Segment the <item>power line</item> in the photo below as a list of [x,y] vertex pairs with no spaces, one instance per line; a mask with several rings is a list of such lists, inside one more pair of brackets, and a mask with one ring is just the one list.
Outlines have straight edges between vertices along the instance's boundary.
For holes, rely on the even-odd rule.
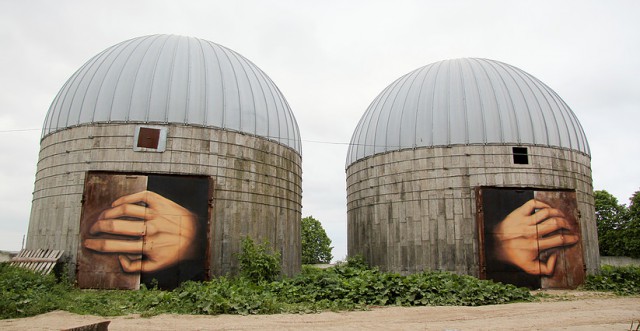
[[39,131],[42,129],[12,129],[10,130],[0,130],[0,133],[20,132],[31,131]]

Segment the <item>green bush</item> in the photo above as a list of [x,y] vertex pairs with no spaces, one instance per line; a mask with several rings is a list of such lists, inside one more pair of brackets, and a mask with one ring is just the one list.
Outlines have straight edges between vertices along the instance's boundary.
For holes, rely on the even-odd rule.
[[0,319],[31,316],[47,312],[58,308],[61,302],[67,301],[70,287],[67,283],[57,283],[55,277],[51,275],[44,276],[25,269],[14,267],[4,263],[0,263]]
[[599,275],[588,275],[584,288],[588,290],[599,291],[608,291],[613,292],[619,295],[635,295],[640,294],[640,267],[633,266],[615,267],[607,265],[602,267]]
[[250,237],[245,237],[242,241],[242,249],[238,256],[240,267],[240,275],[256,283],[267,282],[272,282],[279,278],[281,271],[281,263],[280,254],[273,252],[268,242],[264,242],[257,246]]

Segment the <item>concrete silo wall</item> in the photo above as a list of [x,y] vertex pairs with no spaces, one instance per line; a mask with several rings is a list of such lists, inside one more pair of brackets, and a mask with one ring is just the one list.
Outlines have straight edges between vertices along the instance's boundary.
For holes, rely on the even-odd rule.
[[300,271],[301,255],[300,231],[301,203],[301,156],[289,147],[261,138],[240,133],[202,127],[167,125],[166,151],[162,152],[139,152],[133,151],[135,124],[93,124],[70,128],[49,135],[42,139],[27,241],[27,249],[45,248],[65,250],[70,263],[71,271],[75,270],[79,246],[79,236],[85,178],[89,172],[109,172],[125,174],[161,174],[205,176],[211,179],[213,193],[210,211],[208,249],[210,275],[221,275],[238,272],[237,256],[242,238],[249,236],[259,243],[267,239],[282,256],[283,273],[290,275]]
[[372,264],[389,271],[411,273],[426,270],[445,270],[476,276],[480,275],[480,254],[477,218],[476,189],[483,187],[550,189],[575,190],[585,263],[588,273],[595,273],[599,267],[599,260],[590,163],[590,156],[574,151],[550,147],[528,146],[528,164],[514,164],[512,146],[504,145],[480,145],[425,148],[398,151],[375,155],[353,163],[347,169],[348,237],[348,255],[361,254]]

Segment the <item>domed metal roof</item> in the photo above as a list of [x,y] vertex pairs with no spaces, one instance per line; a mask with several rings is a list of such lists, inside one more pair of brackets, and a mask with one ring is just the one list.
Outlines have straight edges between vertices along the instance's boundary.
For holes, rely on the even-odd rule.
[[382,91],[369,107],[358,124],[351,139],[346,162],[347,166],[360,159],[380,153],[410,148],[438,146],[484,144],[531,144],[572,149],[589,155],[590,151],[584,132],[574,113],[556,93],[538,79],[519,69],[504,63],[486,59],[466,58],[440,61],[415,70],[401,77]]
[[215,43],[195,38],[170,35],[152,35],[132,39],[113,46],[98,54],[82,66],[64,85],[54,100],[47,114],[43,128],[42,137],[62,129],[87,123],[172,123],[228,129],[258,136],[279,142],[301,153],[301,142],[297,123],[283,95],[267,75],[251,62],[236,52]]

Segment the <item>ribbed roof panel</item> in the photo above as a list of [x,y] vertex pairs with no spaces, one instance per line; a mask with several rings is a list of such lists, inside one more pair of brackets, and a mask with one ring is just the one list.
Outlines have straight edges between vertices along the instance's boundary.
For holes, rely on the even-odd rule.
[[43,126],[42,138],[61,129],[83,124],[111,122],[171,123],[228,129],[258,136],[279,142],[301,153],[301,141],[297,123],[283,95],[269,77],[256,66],[238,53],[215,43],[191,37],[168,35],[152,35],[132,39],[113,46],[100,53],[87,62],[66,82],[52,103]]
[[410,148],[437,146],[486,144],[531,144],[572,149],[589,155],[590,151],[584,132],[576,116],[558,95],[543,83],[522,70],[501,62],[485,59],[465,58],[437,62],[417,69],[401,77],[386,88],[376,97],[360,120],[351,139],[346,162],[347,166],[360,159],[380,153]]

